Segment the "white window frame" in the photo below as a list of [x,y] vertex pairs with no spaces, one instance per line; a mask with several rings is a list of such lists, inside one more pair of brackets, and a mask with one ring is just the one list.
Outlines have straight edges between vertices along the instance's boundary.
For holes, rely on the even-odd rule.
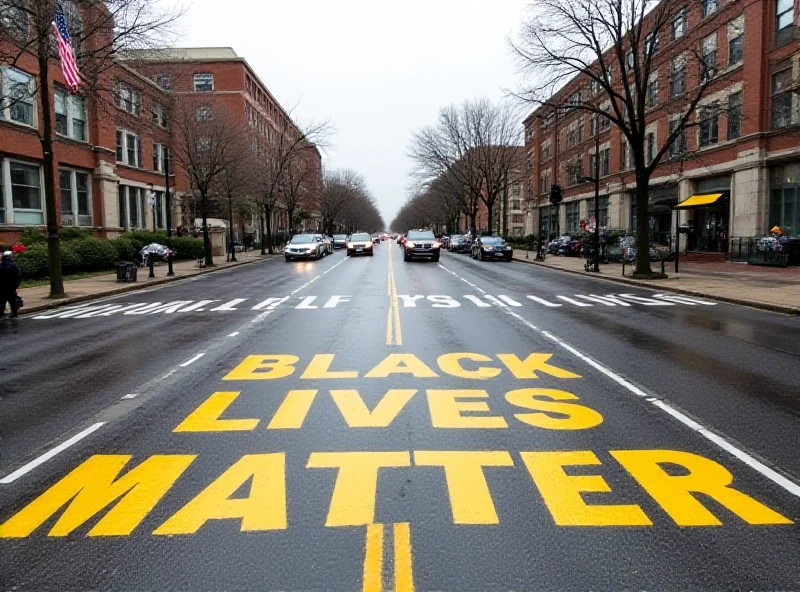
[[[193,76],[193,88],[194,92],[214,92],[214,73],[205,72],[203,73],[195,73]],[[210,79],[210,89],[198,89],[198,82],[208,81]]]
[[168,129],[168,119],[166,107],[162,104],[154,101],[151,106],[151,122],[153,123],[162,129]]
[[154,81],[162,90],[166,90],[168,91],[172,90],[172,78],[170,74],[161,73],[154,76]]
[[195,121],[199,123],[206,123],[214,121],[214,112],[212,106],[201,106],[196,109],[195,114]]
[[141,98],[138,89],[128,83],[121,81],[117,81],[116,88],[115,105],[121,110],[135,117],[139,117],[141,109]]
[[[70,138],[77,141],[84,142],[89,142],[89,133],[86,106],[86,101],[85,97],[68,93],[66,90],[56,87],[54,95],[54,113],[57,113],[56,108],[59,94],[63,97],[63,103],[65,107],[66,125],[66,134],[56,131],[57,135]],[[79,138],[75,136],[74,123],[75,118],[74,115],[74,99],[80,98],[83,103],[83,119],[78,121],[83,121],[84,138]]]
[[[23,70],[9,66],[0,67],[0,77],[2,77],[2,91],[3,101],[0,110],[0,118],[10,123],[17,125],[38,129],[38,105],[35,93],[35,77],[27,72]],[[8,83],[9,78],[7,73],[10,71],[20,73],[28,77],[28,87],[29,101],[9,100],[11,89]],[[27,104],[31,107],[31,123],[23,122],[11,119],[11,106],[19,102],[23,102]]]
[[[44,183],[43,168],[40,163],[13,158],[4,158],[2,161],[2,176],[3,190],[2,199],[4,200],[5,216],[6,219],[4,224],[15,225],[40,226],[44,224],[46,219],[46,204],[44,194]],[[24,165],[37,167],[39,172],[40,209],[15,208],[13,202],[13,197],[11,179],[11,163],[16,163]],[[41,214],[41,221],[37,222],[33,222],[17,221],[15,215],[18,211],[23,214]]]
[[[118,191],[124,195],[123,202],[125,210],[124,215],[125,224],[122,226],[126,230],[143,230],[147,229],[147,222],[145,218],[149,209],[146,203],[148,193],[148,189],[135,185],[127,185],[121,182],[118,186]],[[137,197],[135,199],[137,211],[137,226],[131,226],[130,209],[130,189],[136,190]]]
[[164,173],[165,171],[165,157],[168,153],[168,149],[166,145],[162,143],[153,143],[153,148],[154,162],[155,168],[153,169],[155,172]]
[[684,6],[684,7],[680,9],[671,24],[672,41],[682,38],[686,35],[688,27],[688,8]]
[[[58,168],[60,185],[60,175],[61,171],[70,173],[70,188],[71,198],[70,211],[71,223],[67,224],[65,221],[62,202],[61,207],[61,222],[63,226],[93,227],[92,188],[92,180],[90,172],[60,166]],[[86,175],[87,181],[87,196],[88,214],[80,214],[78,204],[77,174]],[[89,218],[89,224],[80,224],[82,218]],[[59,200],[61,200],[61,188],[59,185]]]
[[135,168],[143,168],[143,163],[140,162],[134,163],[129,162],[128,151],[128,137],[132,136],[136,138],[135,145],[135,150],[137,161],[141,159],[138,157],[143,156],[141,135],[136,132],[123,128],[119,128],[115,131],[122,133],[122,160],[117,160],[117,164],[123,164]]

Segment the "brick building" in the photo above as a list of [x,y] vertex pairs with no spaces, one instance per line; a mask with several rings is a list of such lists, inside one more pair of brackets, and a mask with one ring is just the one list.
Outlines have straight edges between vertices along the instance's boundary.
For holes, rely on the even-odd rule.
[[[228,121],[246,122],[250,130],[253,152],[260,153],[269,145],[276,143],[279,133],[302,133],[244,58],[238,56],[232,48],[224,47],[203,48],[169,48],[128,53],[128,57],[135,61],[136,69],[154,81],[174,98],[178,109],[182,103],[196,106],[204,103],[196,109],[198,120],[214,118],[214,110],[227,109]],[[311,171],[308,198],[303,205],[310,215],[303,222],[317,230],[318,217],[314,215],[316,194],[321,188],[321,156],[316,146],[301,155]],[[280,202],[272,214],[271,229],[279,231],[288,230],[290,226],[286,208]],[[257,241],[259,226],[252,217],[240,217],[233,223],[240,240],[244,231],[252,232]],[[192,199],[182,199],[181,218],[187,222],[196,216]],[[187,177],[178,170],[176,178],[176,189],[185,196],[191,193]],[[223,207],[215,213],[218,218],[228,219]]]
[[[689,224],[694,232],[682,238],[681,249],[692,251],[727,252],[734,237],[762,236],[777,224],[790,236],[800,236],[800,57],[796,0],[706,0],[688,5],[662,34],[648,86],[647,151],[657,151],[669,133],[685,84],[685,55],[688,47],[700,47],[704,59],[716,63],[714,78],[679,142],[673,144],[651,178],[647,224],[653,241],[672,245],[677,224]],[[594,217],[594,186],[582,177],[594,175],[595,125],[599,125],[600,201],[600,225],[608,229],[633,230],[636,226],[633,164],[622,133],[601,117],[597,124],[590,113],[565,108],[556,119],[552,107],[535,109],[524,121],[526,161],[525,196],[532,209],[527,218],[527,231],[542,235],[573,232]],[[592,100],[602,107],[603,97],[595,95],[589,81],[577,77],[564,86],[550,102],[567,105],[573,100]],[[557,209],[549,205],[548,197],[552,183],[563,187],[564,202]],[[697,207],[673,208],[694,195],[712,196],[686,203],[705,202]],[[679,84],[680,60],[684,59],[683,87]]]

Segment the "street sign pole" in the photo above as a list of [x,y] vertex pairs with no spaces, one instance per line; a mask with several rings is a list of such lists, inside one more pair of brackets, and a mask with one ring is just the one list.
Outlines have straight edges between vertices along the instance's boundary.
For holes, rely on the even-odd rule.
[[[172,234],[172,215],[170,195],[170,183],[169,160],[168,153],[163,155],[165,178],[165,202],[167,239],[171,238]],[[172,258],[171,254],[167,256],[168,268],[167,276],[174,276]]]

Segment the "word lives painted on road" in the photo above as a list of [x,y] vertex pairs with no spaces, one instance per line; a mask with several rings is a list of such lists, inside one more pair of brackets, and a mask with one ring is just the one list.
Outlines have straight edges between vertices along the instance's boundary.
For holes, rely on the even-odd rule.
[[[216,314],[229,314],[235,312],[269,312],[279,308],[303,311],[328,311],[350,305],[354,298],[350,295],[322,296],[252,298],[237,298],[230,300],[188,300],[130,303],[110,302],[80,305],[43,313],[33,318],[39,320],[64,319],[88,319],[118,316],[134,318],[147,315],[168,315],[176,317],[187,314],[209,313]],[[408,295],[396,294],[397,306],[405,309],[418,308],[452,309],[464,307],[482,309],[489,309],[497,307],[514,308],[528,307],[554,309],[590,309],[667,307],[678,306],[716,306],[715,302],[674,294],[656,294],[648,297],[632,294],[587,294],[557,295],[547,298],[535,295],[512,296],[506,295],[471,294],[455,296],[449,295]]]
[[[218,467],[192,453],[159,454],[137,459],[125,454],[94,454],[28,504],[16,510],[0,527],[0,538],[25,538],[41,530],[49,536],[125,537],[138,529],[157,535],[189,535],[230,520],[244,533],[290,529],[292,511],[323,515],[325,527],[369,526],[374,539],[376,522],[403,522],[390,514],[395,500],[380,500],[380,480],[398,477],[439,484],[417,490],[436,498],[421,501],[432,505],[447,500],[453,525],[502,526],[503,516],[496,503],[496,489],[501,482],[523,484],[515,499],[539,511],[558,527],[648,527],[653,526],[708,527],[722,524],[787,525],[792,521],[737,487],[730,471],[714,460],[683,450],[651,449],[535,449],[536,433],[579,433],[603,428],[602,398],[598,408],[584,400],[595,394],[587,379],[563,360],[550,353],[485,355],[460,351],[425,359],[411,353],[393,353],[363,368],[345,367],[331,354],[319,354],[305,360],[295,355],[260,354],[247,356],[221,378],[229,388],[209,394],[173,426],[174,449],[191,450],[191,443],[254,435],[269,442],[268,451],[243,454],[229,466]],[[436,429],[438,442],[449,432],[460,436],[453,448],[432,449],[428,446],[355,450],[338,444],[342,430],[392,430],[423,434]],[[522,450],[463,448],[465,430],[481,434],[517,429]],[[330,440],[298,459],[279,449],[294,431],[318,430],[310,441]],[[309,508],[307,498],[288,499],[287,491],[321,490],[328,494],[325,508]],[[207,463],[218,477],[197,485],[197,476],[208,472],[192,466]],[[475,388],[453,388],[465,380],[475,381]],[[150,514],[158,504],[165,504],[155,520]],[[186,486],[167,495],[181,479]],[[304,468],[287,472],[288,462]],[[290,378],[295,389],[280,388]],[[409,432],[409,421],[420,423]],[[300,481],[287,486],[287,477]]]

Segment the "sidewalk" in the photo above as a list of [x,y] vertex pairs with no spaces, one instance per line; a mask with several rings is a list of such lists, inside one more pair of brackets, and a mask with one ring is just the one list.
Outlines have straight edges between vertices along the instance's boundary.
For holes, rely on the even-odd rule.
[[167,263],[157,263],[154,268],[155,278],[148,278],[149,268],[139,268],[136,283],[117,283],[116,272],[82,279],[65,281],[64,286],[67,297],[62,299],[52,299],[48,298],[50,290],[49,284],[19,289],[18,294],[23,298],[25,306],[19,311],[23,314],[33,313],[48,309],[141,289],[173,281],[259,261],[280,255],[271,255],[261,256],[259,250],[237,253],[237,262],[225,262],[225,256],[215,258],[216,266],[202,269],[197,268],[196,260],[177,261],[173,263],[174,277],[167,276]]
[[[514,259],[520,261],[567,272],[601,278],[627,284],[686,294],[788,314],[800,315],[800,268],[777,268],[753,266],[742,263],[680,263],[680,273],[674,274],[674,262],[668,262],[664,267],[669,278],[657,280],[635,280],[630,277],[633,267],[626,266],[626,276],[622,277],[622,265],[617,263],[601,264],[599,275],[584,270],[585,259],[574,257],[563,257],[548,255],[544,262],[534,261],[535,253],[522,250],[514,250]],[[660,271],[660,263],[652,262],[653,270]]]

